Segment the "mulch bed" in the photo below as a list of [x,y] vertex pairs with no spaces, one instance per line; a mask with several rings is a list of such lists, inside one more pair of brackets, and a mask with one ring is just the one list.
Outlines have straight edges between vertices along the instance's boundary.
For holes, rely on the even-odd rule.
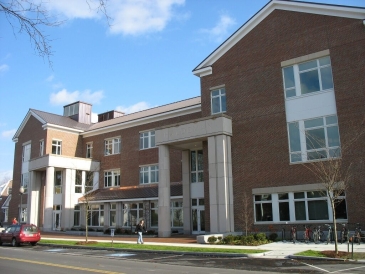
[[87,245],[96,244],[99,242],[95,241],[86,241],[88,242],[84,241],[79,241],[81,242],[77,242],[76,245]]
[[330,258],[340,258],[347,259],[350,254],[351,253],[340,251],[339,250],[337,255],[336,252],[331,250],[327,250],[329,251],[322,251],[321,253]]

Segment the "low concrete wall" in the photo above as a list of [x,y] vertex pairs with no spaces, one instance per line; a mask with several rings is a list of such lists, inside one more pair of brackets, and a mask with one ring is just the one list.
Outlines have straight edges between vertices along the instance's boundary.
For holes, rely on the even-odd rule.
[[201,235],[197,236],[197,243],[201,244],[205,244],[209,243],[208,240],[209,237],[213,236],[217,237],[215,238],[222,237],[223,239],[224,235],[225,234],[211,234],[207,235]]

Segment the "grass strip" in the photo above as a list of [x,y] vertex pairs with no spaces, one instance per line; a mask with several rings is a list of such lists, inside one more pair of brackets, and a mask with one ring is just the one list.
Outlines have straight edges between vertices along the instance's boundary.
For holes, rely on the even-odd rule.
[[346,252],[340,251],[338,255],[335,254],[334,250],[328,251],[330,250],[324,251],[319,251],[309,250],[305,250],[307,251],[300,252],[295,254],[295,255],[304,256],[316,257],[325,258],[335,258],[346,259],[361,260],[365,260],[365,252],[354,252],[353,254],[350,252]]
[[[247,254],[254,254],[266,252],[269,250],[244,249],[238,249],[216,248],[211,248],[203,247],[205,248],[193,247],[170,246],[160,245],[147,245],[149,244],[142,245],[123,243],[114,243],[111,246],[111,242],[99,242],[95,243],[89,243],[81,246],[85,246],[103,248],[115,248],[137,250],[164,251],[192,252],[213,253],[224,253]],[[57,240],[49,240],[43,239],[39,242],[46,244],[65,245],[76,246],[79,241]]]

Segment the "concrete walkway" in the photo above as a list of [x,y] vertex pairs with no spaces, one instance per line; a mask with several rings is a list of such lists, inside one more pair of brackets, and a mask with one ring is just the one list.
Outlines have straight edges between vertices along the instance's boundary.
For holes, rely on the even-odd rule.
[[[334,250],[335,246],[333,243],[328,245],[322,243],[318,244],[312,243],[304,243],[298,242],[294,244],[291,242],[276,242],[259,246],[222,245],[197,244],[195,236],[178,236],[166,238],[150,237],[144,235],[144,241],[145,245],[157,245],[180,246],[190,247],[209,248],[243,249],[249,249],[262,250],[262,253],[254,254],[249,254],[249,257],[255,257],[279,259],[287,258],[297,253],[308,250],[322,251],[329,250]],[[115,237],[107,236],[95,236],[87,237],[89,241],[107,242],[120,243],[136,243],[137,236],[119,236]],[[84,241],[86,236],[78,236],[62,233],[42,232],[42,239],[57,240],[63,240]],[[348,248],[350,252],[352,251],[352,246],[350,242],[349,248],[347,244],[338,244],[338,250],[347,252]],[[353,246],[354,252],[365,252],[365,244],[360,245],[354,244]]]

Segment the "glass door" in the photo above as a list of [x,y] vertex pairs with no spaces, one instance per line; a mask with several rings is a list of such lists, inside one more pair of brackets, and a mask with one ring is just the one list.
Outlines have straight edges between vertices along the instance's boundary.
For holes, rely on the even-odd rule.
[[205,232],[205,214],[204,205],[202,208],[201,206],[197,208],[192,208],[192,234],[204,234]]
[[53,213],[53,230],[59,230],[57,231],[61,230],[61,212],[55,211]]

